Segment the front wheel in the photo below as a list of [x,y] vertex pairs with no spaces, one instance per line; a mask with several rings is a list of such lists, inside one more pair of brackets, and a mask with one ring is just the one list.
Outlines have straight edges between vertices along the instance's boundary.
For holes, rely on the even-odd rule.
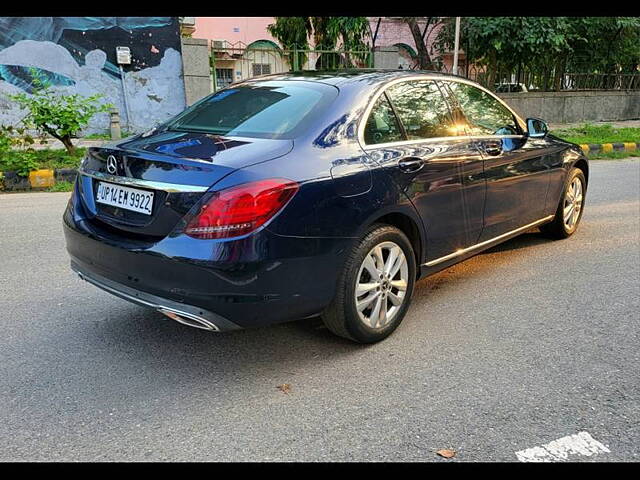
[[408,309],[416,277],[416,261],[411,243],[404,233],[395,227],[387,225],[373,225],[353,249],[348,258],[338,283],[336,296],[323,315],[323,320],[328,329],[336,334],[361,343],[371,343],[379,341],[390,335],[400,324]]
[[576,231],[582,216],[584,208],[584,201],[586,189],[586,180],[583,171],[577,168],[572,168],[568,175],[563,194],[559,204],[554,218],[551,222],[540,227],[540,230],[549,237],[559,239],[566,238],[570,236]]

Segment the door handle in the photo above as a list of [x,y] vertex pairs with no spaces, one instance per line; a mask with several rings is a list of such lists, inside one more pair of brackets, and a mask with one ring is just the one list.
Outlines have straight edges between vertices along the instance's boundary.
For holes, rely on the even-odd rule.
[[424,165],[423,159],[419,157],[406,157],[398,160],[398,166],[400,170],[406,173],[413,173],[419,171]]
[[485,153],[491,156],[496,156],[501,154],[503,150],[502,143],[501,139],[496,141],[489,141],[483,142],[483,149]]

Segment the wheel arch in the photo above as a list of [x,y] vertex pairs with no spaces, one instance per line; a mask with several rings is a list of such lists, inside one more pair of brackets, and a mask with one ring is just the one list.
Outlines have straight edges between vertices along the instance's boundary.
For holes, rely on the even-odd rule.
[[589,179],[589,166],[587,160],[584,158],[579,158],[573,165],[573,167],[577,168],[583,171],[587,185],[588,187]]
[[419,267],[422,262],[422,258],[424,250],[424,238],[418,223],[415,219],[403,212],[393,211],[378,216],[368,223],[367,228],[372,225],[377,223],[381,223],[393,226],[399,229],[407,236],[411,243],[413,248],[417,267],[416,272],[420,271]]

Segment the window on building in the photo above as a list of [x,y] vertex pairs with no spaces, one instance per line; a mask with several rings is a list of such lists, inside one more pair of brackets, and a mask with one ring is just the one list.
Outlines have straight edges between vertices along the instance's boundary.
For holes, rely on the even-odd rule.
[[253,76],[255,76],[266,75],[271,74],[271,65],[269,64],[254,63],[253,65],[252,63],[252,70]]
[[217,89],[221,89],[226,87],[233,82],[233,68],[216,68],[216,83]]

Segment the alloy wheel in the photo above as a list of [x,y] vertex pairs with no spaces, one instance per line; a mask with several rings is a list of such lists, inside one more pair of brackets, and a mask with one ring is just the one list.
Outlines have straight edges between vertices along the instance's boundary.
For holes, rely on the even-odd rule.
[[395,243],[390,241],[385,241],[372,248],[365,257],[361,265],[357,276],[355,294],[355,304],[360,320],[372,328],[380,328],[386,326],[395,317],[402,306],[406,298],[409,276],[408,264],[403,249]]
[[583,185],[581,179],[578,177],[574,177],[566,192],[563,205],[563,219],[565,227],[570,232],[575,226],[580,216],[583,200]]

